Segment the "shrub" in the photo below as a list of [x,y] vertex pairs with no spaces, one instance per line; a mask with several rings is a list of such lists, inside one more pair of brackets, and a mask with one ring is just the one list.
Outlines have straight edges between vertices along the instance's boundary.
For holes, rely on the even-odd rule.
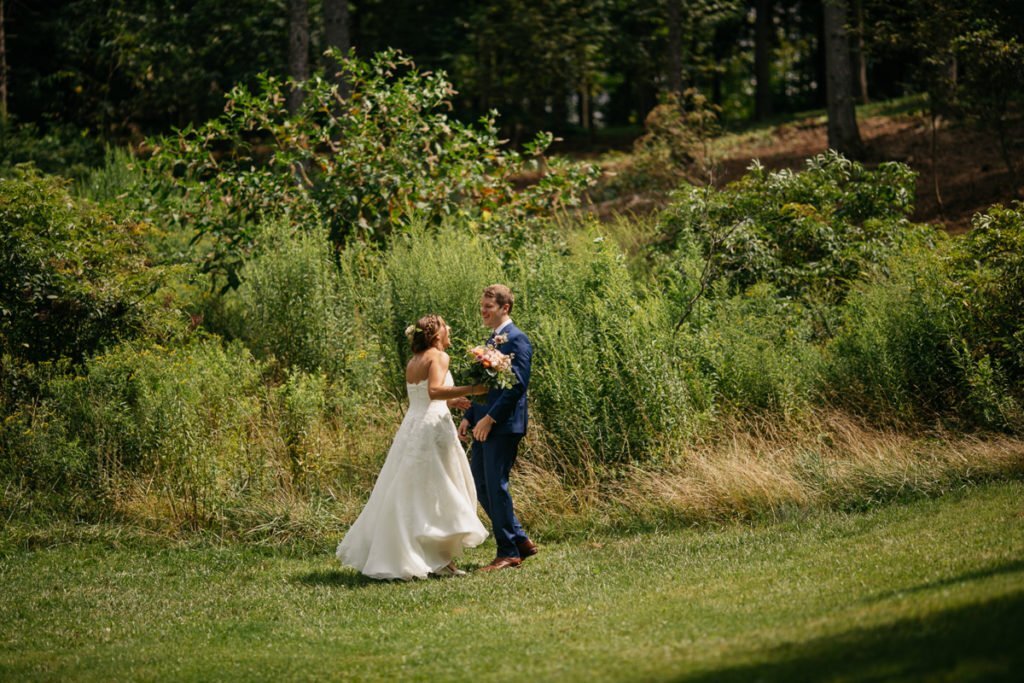
[[948,286],[959,333],[957,349],[972,388],[969,401],[971,407],[985,423],[1024,428],[1024,273],[1024,204],[1019,202],[1010,208],[995,204],[987,213],[975,216],[971,231],[955,242],[951,262],[951,278]]
[[343,286],[345,274],[335,261],[325,231],[316,228],[296,230],[281,220],[262,225],[260,236],[267,248],[262,253],[248,260],[243,270],[244,282],[236,292],[226,295],[224,303],[230,320],[228,331],[241,338],[261,359],[274,359],[286,366],[338,377],[350,372],[363,376],[368,368],[360,367],[376,361],[378,343],[371,328],[361,323],[352,288]]
[[[505,280],[501,260],[492,243],[478,235],[468,234],[451,226],[436,232],[421,227],[394,239],[382,265],[391,299],[391,329],[387,338],[395,352],[393,364],[398,377],[411,352],[403,329],[426,313],[437,313],[443,316],[452,328],[453,346],[449,352],[454,362],[453,372],[457,373],[460,362],[469,346],[480,343],[488,334],[479,317],[479,300],[484,286]],[[518,310],[523,300],[519,291],[516,305]],[[400,384],[404,391],[404,378]]]
[[714,170],[709,148],[710,142],[722,132],[719,123],[720,107],[710,103],[704,95],[692,88],[686,90],[681,97],[673,95],[650,111],[644,121],[645,133],[635,141],[629,163],[606,184],[605,191],[613,196],[631,192],[670,191],[683,182],[705,183],[712,179]]
[[1024,96],[1024,44],[1015,36],[1001,36],[989,27],[967,32],[954,39],[952,45],[957,61],[959,76],[953,76],[953,87],[959,90],[957,100],[961,112],[967,119],[977,123],[981,129],[995,133],[1006,168],[1015,179],[1021,168],[1013,162],[1018,141],[1013,134],[1012,113]]
[[[253,224],[267,217],[320,215],[327,223],[335,245],[357,236],[382,242],[390,233],[420,219],[438,221],[455,214],[479,219],[498,233],[514,231],[520,220],[580,201],[580,193],[595,179],[595,169],[558,160],[546,165],[540,157],[553,137],[543,134],[526,147],[526,155],[501,149],[493,112],[472,126],[450,119],[445,112],[454,91],[443,73],[420,72],[410,59],[391,49],[366,62],[353,57],[339,59],[350,94],[343,100],[336,84],[318,75],[300,85],[305,99],[296,115],[287,114],[285,90],[293,85],[269,76],[261,77],[260,93],[239,85],[229,93],[224,115],[197,128],[190,127],[157,144],[156,161],[173,170],[193,203],[188,211],[193,228],[214,239],[204,266],[227,277],[228,287],[237,286],[239,264],[254,247]],[[540,179],[524,192],[514,192],[511,176],[529,170],[539,171]]]
[[125,343],[87,361],[84,375],[58,375],[45,384],[39,406],[25,405],[9,418],[3,429],[5,478],[19,480],[32,489],[51,492],[64,506],[97,514],[107,513],[130,494],[131,486],[151,489],[170,506],[177,520],[199,523],[215,515],[226,500],[266,489],[274,478],[267,459],[253,448],[248,436],[260,413],[260,367],[241,345],[222,347],[218,341],[197,341],[182,348],[170,349],[151,344]]
[[755,162],[745,177],[717,192],[688,186],[680,189],[660,219],[666,239],[658,248],[690,253],[695,243],[706,260],[711,260],[710,281],[724,280],[735,293],[761,281],[771,282],[782,296],[840,302],[850,283],[875,264],[881,263],[914,229],[905,217],[912,211],[914,173],[899,163],[884,163],[872,171],[831,151],[808,161],[807,169],[799,174],[787,170],[769,172]]
[[0,344],[4,353],[34,362],[68,356],[79,360],[103,346],[134,333],[143,323],[153,306],[147,300],[159,283],[160,272],[147,267],[142,238],[150,226],[140,222],[114,220],[102,212],[72,200],[65,180],[42,175],[30,168],[16,168],[0,176],[0,300]]
[[529,332],[534,348],[534,377],[531,381],[532,409],[569,468],[579,473],[596,464],[587,460],[596,457],[596,463],[607,467],[660,457],[663,445],[694,429],[705,407],[700,401],[700,387],[694,387],[667,317],[662,297],[637,289],[630,276],[625,258],[611,241],[587,231],[561,249],[550,246],[530,253],[514,287],[525,304],[516,317]]
[[279,424],[281,435],[287,445],[291,461],[293,478],[298,480],[308,465],[306,455],[309,449],[309,443],[316,435],[322,422],[328,414],[328,380],[325,374],[310,374],[297,369],[289,372],[285,382],[277,389],[276,393],[281,409]]
[[973,354],[990,356],[1007,372],[1007,378],[1017,386],[1024,384],[1024,203],[1018,202],[1009,208],[996,204],[986,213],[975,216],[971,231],[956,242],[952,257],[952,292],[958,302],[957,315]]
[[290,478],[281,486],[302,496],[328,495],[332,497],[343,488],[353,490],[356,497],[362,499],[375,478],[398,424],[398,401],[381,401],[386,397],[369,386],[356,388],[342,381],[333,381],[324,373],[309,373],[299,369],[290,369],[281,384],[272,390],[275,421],[271,423],[285,446],[290,468]]
[[842,327],[829,346],[829,387],[838,402],[854,412],[870,416],[881,422],[900,423],[956,412],[964,381],[951,344],[956,331],[944,285],[948,270],[940,251],[923,247],[915,247],[901,252],[886,262],[886,268],[877,270],[871,277],[854,284],[843,311]]
[[124,205],[124,200],[129,196],[141,194],[145,186],[144,164],[134,157],[130,150],[118,147],[108,147],[103,158],[103,165],[92,170],[73,184],[76,196],[89,199],[99,204],[113,208]]
[[17,123],[12,117],[0,122],[0,168],[9,169],[19,164],[31,164],[47,173],[60,174],[66,178],[79,178],[89,173],[103,155],[103,144],[101,140],[71,125],[51,123],[42,129],[34,123]]
[[689,340],[699,361],[699,366],[719,395],[741,413],[756,410],[786,415],[807,408],[821,382],[821,353],[813,341],[814,328],[808,310],[799,303],[778,296],[771,285],[761,283],[734,297],[715,299],[707,308],[707,318]]

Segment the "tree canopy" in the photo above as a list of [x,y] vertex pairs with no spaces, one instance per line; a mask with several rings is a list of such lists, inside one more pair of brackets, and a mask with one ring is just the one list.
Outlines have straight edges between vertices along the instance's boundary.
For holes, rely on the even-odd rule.
[[[302,76],[326,65],[326,47],[351,48],[364,59],[391,47],[411,56],[426,70],[443,70],[458,91],[452,98],[453,116],[471,122],[495,109],[501,112],[502,135],[521,145],[540,129],[587,140],[599,129],[638,128],[652,108],[670,92],[696,87],[720,108],[727,123],[826,106],[826,7],[835,25],[844,27],[853,63],[841,74],[861,100],[927,91],[937,110],[959,113],[993,127],[1020,103],[1024,4],[1010,0],[913,0],[895,5],[877,0],[853,0],[837,4],[815,0],[482,0],[454,3],[376,0],[339,3],[335,0],[184,0],[172,4],[156,0],[54,0],[48,3],[8,0],[3,7],[7,37],[3,45],[8,109],[16,121],[47,127],[71,126],[108,138],[138,137],[206,121],[222,112],[225,95],[238,85],[256,87],[259,74]],[[995,98],[991,78],[1003,79]]]

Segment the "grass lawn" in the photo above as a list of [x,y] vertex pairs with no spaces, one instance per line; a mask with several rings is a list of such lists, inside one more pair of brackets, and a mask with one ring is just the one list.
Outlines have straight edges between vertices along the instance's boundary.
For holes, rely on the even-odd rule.
[[[393,680],[966,680],[1017,679],[1024,675],[1024,481],[974,487],[948,496],[852,514],[825,513],[782,524],[648,532],[542,544],[542,553],[519,570],[400,584],[371,582],[334,564],[331,547],[308,555],[242,547],[184,547],[106,534],[103,538],[24,550],[5,542],[0,561],[0,679]],[[487,563],[494,548],[488,544],[461,561],[466,568]]]

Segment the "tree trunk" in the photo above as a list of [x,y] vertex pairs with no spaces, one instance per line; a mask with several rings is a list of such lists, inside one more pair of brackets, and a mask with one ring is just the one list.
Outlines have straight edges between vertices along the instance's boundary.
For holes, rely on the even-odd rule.
[[488,112],[490,107],[490,100],[489,96],[490,88],[490,64],[488,50],[482,32],[477,35],[476,63],[478,84],[477,92],[478,100],[478,109],[481,114]]
[[591,101],[590,90],[590,86],[586,75],[582,81],[579,88],[580,100],[580,118],[581,124],[588,135],[588,139],[593,139]]
[[667,83],[669,92],[681,96],[683,90],[682,79],[682,34],[680,4],[681,0],[667,0],[668,43],[667,68]]
[[[816,86],[811,104],[815,107],[825,107],[827,103],[826,90],[827,92],[826,41],[823,16],[818,15],[816,23],[817,35],[813,77]],[[805,11],[821,12],[823,3],[819,0],[813,0],[812,2],[804,3],[801,8]]]
[[773,26],[772,17],[773,0],[757,0],[755,13],[755,76],[756,82],[755,105],[755,119],[763,120],[772,114],[771,65],[772,30]]
[[[323,8],[325,47],[334,47],[345,56],[351,48],[351,42],[349,28],[349,15],[348,0],[323,0]],[[340,66],[332,60],[327,63],[330,71],[344,98],[348,96],[348,86],[346,81],[338,71]]]
[[846,0],[824,0],[824,20],[827,85],[828,141],[829,147],[850,158],[858,158],[864,153],[856,118],[852,84],[849,43],[846,31],[847,7]]
[[565,131],[570,120],[569,105],[571,99],[571,95],[566,86],[560,86],[555,91],[552,101],[552,122],[555,131]]
[[[288,53],[289,65],[289,75],[296,81],[306,81],[309,77],[309,25],[308,0],[289,0],[289,49]],[[295,115],[303,100],[303,93],[300,87],[295,87],[289,94],[288,103],[289,112]]]
[[7,70],[6,47],[5,18],[4,0],[0,0],[0,123],[6,125],[8,118],[8,89]]
[[856,17],[856,31],[853,54],[856,73],[856,81],[859,102],[866,105],[869,101],[867,73],[864,37],[865,33],[864,10],[864,0],[854,0],[854,8]]

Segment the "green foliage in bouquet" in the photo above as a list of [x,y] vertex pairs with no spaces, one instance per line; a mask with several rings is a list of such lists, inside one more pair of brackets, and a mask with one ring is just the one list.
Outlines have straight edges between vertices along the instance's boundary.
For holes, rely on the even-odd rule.
[[[256,247],[258,220],[274,217],[317,217],[327,224],[335,245],[357,237],[377,241],[419,219],[437,220],[456,215],[466,217],[492,233],[514,236],[521,223],[580,202],[582,191],[594,181],[596,169],[542,156],[553,137],[542,133],[520,153],[502,148],[492,112],[473,125],[460,122],[448,116],[455,91],[443,72],[420,72],[411,59],[392,49],[365,60],[334,53],[349,91],[344,97],[334,81],[319,74],[300,84],[263,74],[256,92],[239,85],[228,94],[224,115],[198,127],[187,126],[175,136],[156,141],[155,160],[174,175],[188,198],[185,218],[198,235],[212,238],[203,262],[207,270],[224,275],[228,287],[237,286],[239,264]],[[287,95],[292,88],[300,88],[305,99],[293,115],[287,111]],[[512,177],[532,173],[537,181],[517,192]]]

